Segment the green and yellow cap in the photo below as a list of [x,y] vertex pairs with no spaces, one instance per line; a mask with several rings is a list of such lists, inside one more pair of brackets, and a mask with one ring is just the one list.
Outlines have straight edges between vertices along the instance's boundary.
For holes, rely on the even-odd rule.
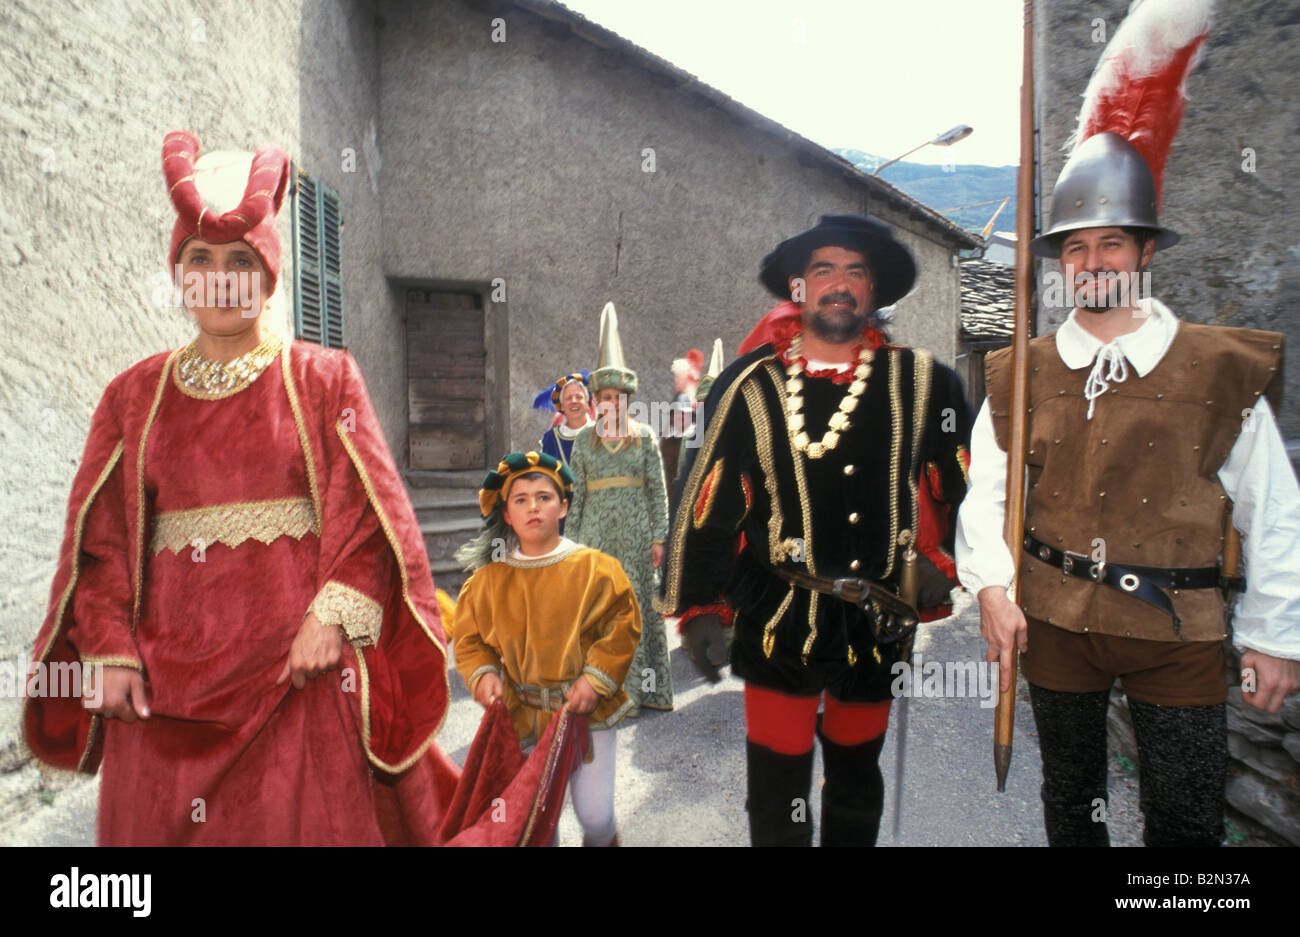
[[565,499],[572,499],[573,477],[569,469],[553,457],[547,454],[530,451],[525,453],[511,453],[502,459],[495,470],[488,473],[478,494],[481,516],[487,520],[501,502],[513,481],[520,476],[532,473],[541,473],[551,478],[560,489]]

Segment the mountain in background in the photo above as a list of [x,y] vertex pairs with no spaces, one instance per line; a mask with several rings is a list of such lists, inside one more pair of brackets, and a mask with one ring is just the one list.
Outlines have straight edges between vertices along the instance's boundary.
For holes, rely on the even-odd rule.
[[[993,230],[1015,231],[1017,166],[993,167],[969,164],[958,164],[948,167],[953,171],[944,171],[944,167],[903,161],[889,165],[879,177],[952,220],[961,227],[978,234],[998,208],[997,201],[1010,196],[1010,200],[997,216]],[[865,173],[870,174],[887,159],[856,149],[834,149],[835,153],[848,160]],[[943,210],[982,202],[990,203],[954,211]]]

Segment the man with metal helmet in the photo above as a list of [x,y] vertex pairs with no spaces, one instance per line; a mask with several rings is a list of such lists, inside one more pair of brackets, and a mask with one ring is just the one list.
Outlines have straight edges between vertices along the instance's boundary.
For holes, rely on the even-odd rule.
[[[911,290],[917,272],[910,253],[883,223],[858,215],[832,215],[779,245],[762,263],[760,280],[784,302],[765,319],[761,341],[720,373],[707,396],[704,438],[688,468],[670,539],[662,607],[683,617],[683,644],[703,671],[722,662],[721,622],[733,622],[732,670],[745,681],[749,826],[753,845],[812,845],[810,794],[815,735],[821,742],[825,775],[821,807],[822,845],[874,845],[882,813],[884,784],[878,764],[899,667],[909,664],[917,618],[942,617],[956,578],[950,553],[953,514],[964,493],[970,417],[957,374],[921,351],[891,345],[874,325],[874,311],[899,300]],[[910,570],[915,574],[917,611],[898,602]]]
[[[1050,845],[1106,845],[1107,710],[1112,683],[1119,678],[1127,695],[1139,751],[1141,796],[1147,845],[1218,845],[1222,838],[1226,772],[1225,602],[1222,594],[1225,521],[1243,537],[1249,578],[1235,615],[1233,640],[1242,650],[1243,699],[1258,708],[1276,713],[1286,694],[1300,687],[1300,574],[1293,559],[1300,535],[1300,494],[1272,414],[1281,394],[1281,336],[1275,333],[1184,323],[1146,291],[1144,275],[1154,252],[1174,245],[1179,236],[1158,222],[1159,179],[1182,109],[1181,87],[1208,29],[1208,3],[1153,1],[1135,10],[1108,46],[1085,95],[1079,139],[1052,193],[1052,226],[1030,244],[1034,253],[1061,261],[1062,281],[1047,277],[1044,303],[1056,296],[1075,307],[1057,333],[1030,341],[1024,554],[1012,601],[1012,559],[1002,539],[1010,414],[1010,349],[988,356],[988,396],[972,432],[971,490],[960,512],[956,559],[962,584],[978,595],[989,660],[1001,661],[1005,685],[1013,648],[1018,647],[1039,734],[1046,832]],[[1135,102],[1163,101],[1164,113],[1142,112]]]

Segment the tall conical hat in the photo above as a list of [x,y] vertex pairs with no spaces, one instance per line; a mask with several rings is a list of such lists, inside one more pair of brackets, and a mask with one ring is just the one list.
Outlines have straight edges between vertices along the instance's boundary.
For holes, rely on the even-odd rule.
[[716,337],[713,347],[710,362],[707,373],[707,377],[715,379],[720,375],[724,365],[724,350],[722,338]]
[[631,394],[636,392],[638,384],[637,373],[626,366],[619,334],[617,314],[613,303],[608,301],[601,312],[600,325],[599,365],[591,374],[591,387],[593,394],[609,387]]
[[1073,149],[1052,191],[1051,228],[1030,242],[1030,249],[1039,256],[1058,257],[1061,234],[1092,227],[1143,227],[1154,232],[1156,250],[1174,245],[1180,235],[1158,223],[1163,170],[1186,105],[1185,84],[1208,35],[1211,0],[1148,0],[1134,6],[1105,49],[1086,89],[1076,131],[1066,144]]
[[708,371],[700,381],[695,394],[695,400],[700,401],[705,399],[715,380],[721,374],[724,364],[724,353],[722,340],[719,336],[714,343]]

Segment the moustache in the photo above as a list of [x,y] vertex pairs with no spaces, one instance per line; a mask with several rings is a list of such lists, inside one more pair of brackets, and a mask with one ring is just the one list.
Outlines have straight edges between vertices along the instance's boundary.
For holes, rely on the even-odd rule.
[[819,308],[827,306],[834,303],[848,305],[852,311],[856,311],[857,307],[856,301],[850,294],[844,293],[839,294],[828,294],[821,297],[818,302]]

